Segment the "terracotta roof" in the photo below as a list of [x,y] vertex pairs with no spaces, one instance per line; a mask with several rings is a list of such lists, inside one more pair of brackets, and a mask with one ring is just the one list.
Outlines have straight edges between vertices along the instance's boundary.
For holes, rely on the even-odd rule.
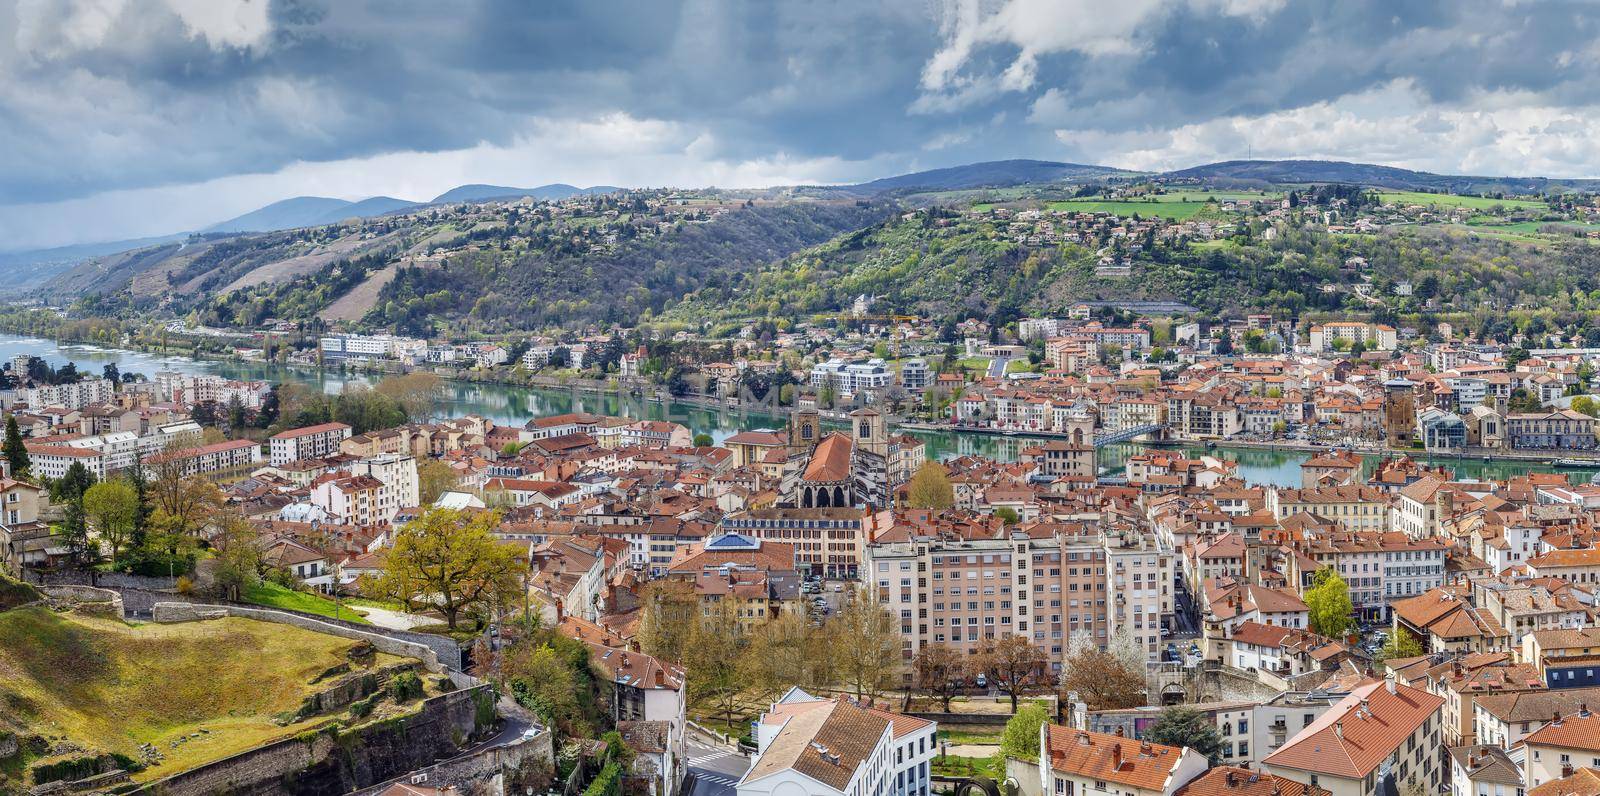
[[1536,745],[1575,749],[1600,753],[1600,714],[1591,711],[1586,714],[1578,713],[1562,717],[1559,721],[1553,719],[1542,727],[1524,738],[1523,743],[1530,746]]
[[1600,770],[1590,767],[1579,768],[1574,774],[1535,787],[1528,791],[1527,796],[1597,796],[1600,792]]
[[773,712],[787,714],[787,719],[741,782],[750,783],[779,772],[790,769],[842,792],[854,777],[858,768],[870,755],[891,724],[884,716],[842,701],[827,700],[784,706]]
[[1184,751],[1176,747],[1150,743],[1108,734],[1079,730],[1053,724],[1048,727],[1044,755],[1053,770],[1155,791],[1163,791]]
[[1266,765],[1279,766],[1352,779],[1363,779],[1443,706],[1444,699],[1412,686],[1396,684],[1392,694],[1384,681],[1372,680],[1360,686],[1262,761]]
[[811,482],[826,482],[843,481],[849,477],[851,465],[852,441],[847,435],[836,432],[827,435],[815,448],[809,462],[802,475],[803,480]]
[[1175,792],[1174,796],[1326,796],[1327,790],[1306,785],[1292,780],[1245,768],[1223,766],[1210,769]]

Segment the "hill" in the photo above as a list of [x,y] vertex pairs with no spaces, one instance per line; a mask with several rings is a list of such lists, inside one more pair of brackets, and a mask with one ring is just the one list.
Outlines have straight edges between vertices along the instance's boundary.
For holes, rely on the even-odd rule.
[[1594,190],[1600,187],[1600,179],[1556,179],[1541,177],[1497,177],[1462,175],[1445,175],[1371,164],[1316,160],[1231,160],[1174,171],[1159,176],[1164,179],[1186,178],[1254,185],[1274,185],[1329,182],[1356,184],[1381,188],[1468,193],[1538,194],[1548,191],[1573,190]]
[[[1091,245],[1022,242],[1009,230],[1010,222],[990,215],[928,208],[841,236],[734,279],[705,285],[663,313],[667,319],[686,322],[710,320],[737,323],[766,318],[799,320],[846,311],[858,295],[876,296],[875,311],[941,319],[984,318],[1004,324],[1024,312],[1057,313],[1079,301],[1179,301],[1209,314],[1264,311],[1372,310],[1354,289],[1363,275],[1343,266],[1353,256],[1368,261],[1369,275],[1381,283],[1435,283],[1446,307],[1478,308],[1487,302],[1552,306],[1568,295],[1584,295],[1600,286],[1600,247],[1564,242],[1540,249],[1437,229],[1401,227],[1381,236],[1332,235],[1320,230],[1285,230],[1273,240],[1187,242],[1143,240],[1139,252],[1121,255],[1127,272],[1101,271],[1101,252]],[[1107,239],[1108,252],[1118,248]]]
[[531,188],[518,188],[481,184],[468,184],[453,188],[432,199],[431,204],[465,202],[477,202],[528,196],[543,200],[560,200],[577,196],[610,193],[621,189],[611,186],[598,186],[583,188],[565,184],[552,184]]
[[[119,621],[33,607],[0,612],[0,734],[12,733],[20,740],[21,753],[0,762],[0,791],[26,771],[45,772],[52,763],[68,769],[94,755],[111,754],[152,764],[134,777],[139,780],[162,777],[318,726],[327,716],[295,717],[306,698],[333,685],[333,680],[313,684],[329,668],[348,663],[358,672],[401,663],[404,659],[382,654],[352,662],[352,641],[288,626],[237,618],[178,624],[130,626]],[[82,750],[54,754],[51,748]],[[152,760],[147,748],[159,753],[160,760]],[[33,737],[61,740],[32,742]]]
[[355,203],[336,198],[302,196],[278,201],[258,209],[204,228],[201,232],[254,232],[310,226],[326,222],[322,219],[338,213]]
[[0,287],[0,294],[18,294],[32,290],[84,260],[182,240],[187,233],[177,233],[171,235],[19,251],[0,253],[0,268],[8,277]]
[[386,196],[376,196],[351,203],[326,213],[313,223],[336,223],[352,218],[363,218],[379,216],[419,206],[419,203]]
[[1008,187],[1031,184],[1043,184],[1100,178],[1133,173],[1120,169],[1101,166],[1036,160],[1015,159],[984,162],[899,175],[836,188],[841,192],[864,196],[888,193],[907,193]]

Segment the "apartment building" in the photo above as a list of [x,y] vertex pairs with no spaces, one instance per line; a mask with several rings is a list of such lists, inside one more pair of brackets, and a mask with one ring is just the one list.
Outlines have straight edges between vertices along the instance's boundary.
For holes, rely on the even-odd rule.
[[1041,726],[1040,760],[1039,765],[1042,793],[1048,796],[1170,796],[1191,781],[1205,773],[1208,767],[1205,757],[1193,749],[1175,747],[1047,723]]
[[153,473],[169,465],[176,465],[182,475],[187,477],[196,476],[215,481],[228,481],[240,479],[250,474],[262,461],[259,443],[251,440],[231,440],[214,444],[163,452],[148,457],[145,461],[145,468]]
[[1398,684],[1392,672],[1385,680],[1373,680],[1361,685],[1266,758],[1260,767],[1267,773],[1326,791],[1332,796],[1372,796],[1410,785],[1433,793],[1449,777],[1441,735],[1443,698],[1409,685]]
[[929,796],[931,785],[931,763],[935,754],[937,725],[931,721],[858,705],[841,698],[819,698],[794,687],[755,721],[757,753],[748,771],[736,786],[737,796],[789,796],[793,794],[812,794],[816,796]]
[[[1383,324],[1360,322],[1329,322],[1311,326],[1309,341],[1309,350],[1315,353],[1331,351],[1360,342],[1369,350],[1384,351],[1393,351],[1397,344],[1397,332],[1393,327]],[[1342,340],[1345,345],[1336,345]]]
[[854,579],[859,577],[868,541],[873,538],[874,529],[888,524],[891,520],[877,517],[870,509],[849,507],[828,508],[779,508],[759,509],[728,516],[721,521],[721,531],[737,533],[764,541],[783,542],[794,546],[796,568],[804,575]]
[[1358,531],[1383,531],[1389,529],[1390,495],[1383,490],[1355,484],[1298,489],[1270,488],[1266,490],[1266,505],[1276,519],[1282,519],[1301,513],[1313,514],[1322,519],[1337,522],[1347,530]]
[[352,427],[343,423],[331,422],[280,432],[269,439],[270,464],[278,466],[301,460],[327,457],[339,452],[341,443],[352,435]]
[[54,407],[68,409],[78,409],[94,404],[111,402],[116,392],[113,383],[106,379],[95,377],[69,383],[19,388],[14,391],[12,397],[14,403],[26,403],[32,410]]
[[1512,448],[1519,449],[1573,450],[1594,450],[1597,444],[1596,435],[1597,419],[1574,410],[1566,409],[1544,413],[1510,414],[1505,417],[1506,435]]
[[973,655],[987,641],[1012,635],[1028,637],[1044,652],[1053,669],[1058,669],[1067,644],[1076,637],[1103,649],[1121,631],[1156,656],[1162,618],[1171,615],[1171,553],[1146,531],[1103,531],[1078,523],[1034,523],[997,537],[974,538],[952,535],[881,542],[867,546],[867,578],[892,615],[898,619],[904,657],[910,661],[925,644],[946,644]]

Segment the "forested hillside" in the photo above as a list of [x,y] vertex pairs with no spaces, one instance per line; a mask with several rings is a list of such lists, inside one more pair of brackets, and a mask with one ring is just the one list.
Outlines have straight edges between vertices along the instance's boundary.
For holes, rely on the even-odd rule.
[[[1409,312],[1427,308],[1470,311],[1538,304],[1559,312],[1600,308],[1600,247],[1580,242],[1537,247],[1439,230],[1390,229],[1375,235],[1335,235],[1313,228],[1275,230],[1271,240],[1242,223],[1238,237],[1199,244],[1185,239],[1144,241],[1127,255],[1118,241],[1029,245],[1008,239],[989,217],[933,209],[861,230],[793,255],[746,278],[708,285],[667,312],[677,320],[705,317],[736,320],[767,316],[796,318],[845,310],[858,295],[878,297],[880,310],[892,309],[926,317],[1011,315],[1027,310],[1054,312],[1083,300],[1168,300],[1184,302],[1207,312],[1339,310]],[[1096,273],[1107,256],[1130,266],[1126,277]],[[1403,281],[1414,287],[1411,296],[1397,297],[1392,288]]]

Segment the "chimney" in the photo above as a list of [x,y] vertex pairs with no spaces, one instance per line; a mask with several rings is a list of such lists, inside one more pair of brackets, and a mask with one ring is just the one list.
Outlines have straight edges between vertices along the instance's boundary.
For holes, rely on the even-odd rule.
[[1586,701],[1585,703],[1580,703],[1580,707],[1578,715],[1583,718],[1587,718],[1589,716],[1589,712],[1587,709]]
[[1120,769],[1122,761],[1121,756],[1121,744],[1113,744],[1112,751],[1112,769],[1116,770]]
[[1391,694],[1396,694],[1396,678],[1395,674],[1392,670],[1386,671],[1385,680],[1385,686],[1387,691]]
[[1226,772],[1224,777],[1226,787],[1234,787],[1236,783],[1236,777],[1233,771],[1230,770]]
[[1334,730],[1336,737],[1342,741],[1343,737],[1342,720],[1339,720],[1334,723]]
[[1559,710],[1553,712],[1553,714],[1550,724],[1560,726],[1562,718]]

